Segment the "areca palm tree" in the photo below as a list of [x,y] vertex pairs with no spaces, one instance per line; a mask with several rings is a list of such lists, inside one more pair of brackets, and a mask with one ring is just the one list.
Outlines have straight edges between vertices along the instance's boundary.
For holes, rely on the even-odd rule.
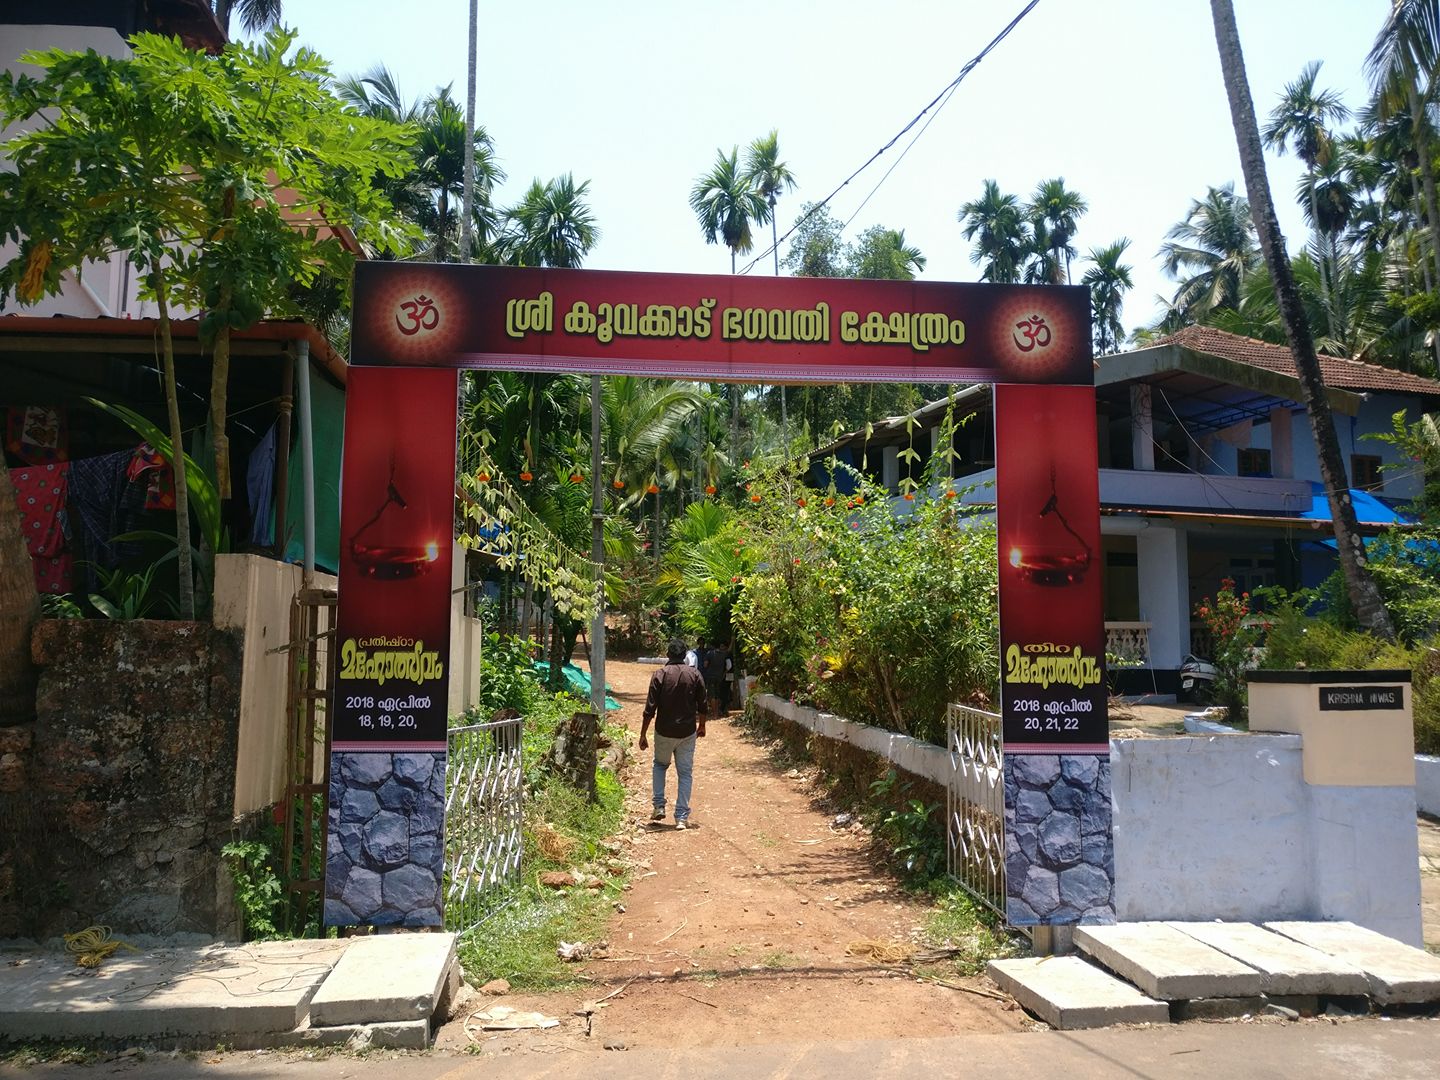
[[588,204],[589,180],[576,184],[572,172],[543,183],[535,179],[518,204],[504,213],[513,230],[507,241],[510,256],[523,265],[578,268],[598,241],[600,233]]
[[[1082,195],[1065,187],[1063,176],[1043,181],[1038,185],[1027,208],[1033,224],[1044,227],[1044,250],[1049,252],[1050,284],[1069,283],[1070,263],[1075,254],[1073,243],[1079,219],[1088,209],[1088,204]],[[1037,226],[1035,248],[1040,249],[1041,230]]]
[[779,277],[778,231],[775,211],[778,194],[795,189],[796,182],[792,172],[779,156],[778,139],[778,130],[773,130],[766,135],[753,141],[748,149],[745,171],[745,179],[766,202],[769,209],[768,217],[772,226],[772,244],[774,259],[774,274]]
[[1029,245],[1029,229],[1023,209],[1016,195],[1001,194],[997,181],[986,179],[981,198],[963,204],[958,213],[964,239],[974,242],[970,255],[972,263],[983,266],[981,280],[1001,284],[1018,282]]
[[[1329,248],[1333,246],[1334,230],[1324,227],[1318,203],[1317,172],[1320,168],[1333,169],[1336,146],[1329,125],[1344,122],[1350,114],[1337,92],[1330,90],[1318,90],[1316,85],[1321,63],[1315,60],[1304,67],[1298,79],[1286,85],[1262,132],[1263,145],[1283,153],[1291,147],[1307,169],[1301,188],[1302,199],[1309,204],[1311,228],[1315,233],[1321,256],[1319,267],[1323,289],[1328,278]],[[1326,225],[1334,219],[1326,217]]]
[[1095,346],[1097,354],[1105,354],[1116,350],[1123,334],[1123,328],[1120,318],[1124,293],[1133,287],[1130,267],[1122,264],[1121,260],[1130,243],[1129,238],[1122,238],[1106,247],[1090,249],[1089,259],[1092,265],[1083,275],[1082,282],[1090,291],[1095,332]]
[[770,220],[770,204],[751,183],[747,172],[738,165],[738,145],[727,155],[720,149],[711,170],[697,178],[689,198],[689,204],[696,215],[707,244],[723,242],[730,250],[734,274],[737,255],[747,253],[753,249],[752,224],[763,224]]
[[1159,252],[1165,272],[1180,281],[1171,303],[1181,322],[1198,322],[1217,309],[1236,306],[1245,276],[1261,261],[1248,200],[1235,194],[1232,183],[1218,188],[1210,187],[1204,199],[1193,201],[1183,221],[1171,228]]
[[1411,121],[1411,132],[1422,182],[1424,216],[1428,223],[1436,282],[1440,284],[1440,208],[1433,168],[1432,133],[1427,113],[1440,84],[1440,0],[1393,0],[1391,13],[1366,58],[1366,68],[1375,97],[1375,110],[1382,119],[1408,111]]

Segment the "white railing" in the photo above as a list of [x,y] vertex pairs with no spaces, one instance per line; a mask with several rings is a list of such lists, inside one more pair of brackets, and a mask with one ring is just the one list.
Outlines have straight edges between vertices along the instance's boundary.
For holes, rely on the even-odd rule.
[[1150,651],[1149,634],[1152,623],[1136,621],[1108,621],[1104,623],[1106,639],[1106,653],[1147,667],[1150,662]]

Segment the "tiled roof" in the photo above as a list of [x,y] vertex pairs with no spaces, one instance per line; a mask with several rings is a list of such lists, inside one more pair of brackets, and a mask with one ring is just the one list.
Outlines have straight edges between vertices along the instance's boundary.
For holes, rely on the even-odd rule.
[[[1199,325],[1193,325],[1155,341],[1154,345],[1175,344],[1194,351],[1292,376],[1298,373],[1289,348]],[[1375,391],[1440,396],[1440,382],[1409,373],[1349,359],[1320,355],[1319,360],[1326,385],[1333,388],[1355,391]]]

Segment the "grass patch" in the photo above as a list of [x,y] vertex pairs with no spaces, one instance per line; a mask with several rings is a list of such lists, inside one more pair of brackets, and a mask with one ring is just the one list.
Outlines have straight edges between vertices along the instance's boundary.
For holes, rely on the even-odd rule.
[[930,948],[953,948],[959,950],[954,957],[940,964],[919,968],[922,973],[941,976],[948,974],[974,975],[982,973],[988,960],[1023,955],[1028,951],[1023,938],[1006,932],[997,916],[977,903],[956,883],[948,879],[936,879],[926,891],[935,899],[924,927],[924,942]]
[[[552,746],[555,730],[563,718],[587,706],[567,695],[539,700],[527,715],[522,750],[527,781],[523,854],[519,879],[507,892],[496,897],[497,911],[463,939],[458,952],[468,980],[477,984],[503,977],[516,989],[540,990],[568,987],[578,982],[575,965],[559,959],[555,950],[560,941],[591,943],[603,938],[628,874],[605,841],[620,830],[624,821],[624,792],[619,777],[604,767],[597,772],[597,801],[593,804],[546,769],[542,761]],[[604,884],[596,890],[577,886],[558,890],[538,885],[539,875],[547,871],[569,871],[583,880],[597,878]],[[612,740],[626,737],[619,728],[606,728]]]
[[797,958],[785,951],[778,951],[766,955],[761,962],[762,966],[772,970],[783,969],[797,965]]

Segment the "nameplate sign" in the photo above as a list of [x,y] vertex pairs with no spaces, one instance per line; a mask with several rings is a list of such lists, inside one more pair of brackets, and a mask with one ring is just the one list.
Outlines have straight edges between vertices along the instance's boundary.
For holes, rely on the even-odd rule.
[[1361,685],[1357,686],[1323,686],[1318,689],[1319,698],[1318,707],[1322,711],[1367,710],[1402,710],[1404,706],[1403,686]]

